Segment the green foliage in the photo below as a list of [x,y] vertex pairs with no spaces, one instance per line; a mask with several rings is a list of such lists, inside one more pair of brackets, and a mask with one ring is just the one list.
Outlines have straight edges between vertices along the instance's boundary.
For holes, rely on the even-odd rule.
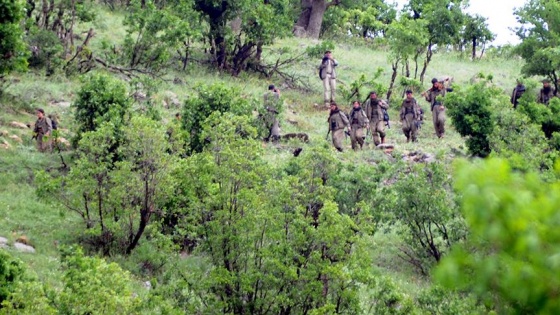
[[19,24],[24,14],[24,5],[22,0],[0,0],[0,39],[1,43],[0,48],[0,96],[4,89],[5,77],[13,71],[24,71],[27,67],[27,51],[23,39],[23,32]]
[[451,191],[451,182],[443,165],[435,162],[429,164],[410,167],[396,176],[396,182],[391,186],[385,187],[383,193],[385,200],[382,207],[386,216],[386,220],[394,222],[400,222],[403,226],[400,232],[403,237],[404,244],[401,248],[403,259],[414,266],[422,274],[428,274],[432,266],[443,258],[453,244],[461,241],[466,235],[463,221],[455,204],[454,197]]
[[488,43],[494,40],[496,35],[490,31],[486,22],[486,18],[479,15],[472,16],[468,14],[465,17],[465,26],[463,30],[461,35],[462,39],[464,45],[471,44],[472,50],[472,58],[474,59],[476,56],[476,47],[483,46]]
[[532,123],[541,125],[543,132],[547,138],[551,138],[554,132],[560,132],[560,98],[551,98],[548,107],[534,101],[534,100],[522,97],[518,106],[520,112],[521,112],[528,116]]
[[558,90],[557,78],[560,65],[560,51],[558,47],[560,43],[560,28],[558,27],[560,19],[560,3],[554,1],[542,0],[533,0],[528,2],[522,7],[518,9],[515,13],[521,26],[516,28],[516,32],[522,41],[516,48],[516,52],[526,61],[521,70],[526,76],[540,75],[549,77]]
[[139,300],[133,296],[131,288],[131,279],[129,273],[122,269],[115,263],[108,263],[104,260],[99,258],[85,256],[80,248],[71,248],[63,249],[61,262],[64,270],[63,281],[64,287],[58,297],[58,308],[60,313],[67,314],[131,314]]
[[246,115],[250,114],[252,105],[250,100],[243,96],[240,90],[234,87],[228,87],[223,84],[216,84],[208,86],[202,84],[196,88],[197,95],[189,98],[185,101],[182,114],[183,128],[189,135],[190,141],[189,147],[191,152],[201,152],[205,144],[205,140],[201,135],[201,131],[207,118],[214,112],[218,112],[223,113],[230,112],[237,115]]
[[325,51],[332,51],[335,49],[335,45],[333,41],[327,40],[325,40],[320,43],[316,45],[307,47],[306,50],[307,55],[311,58],[317,58],[319,59],[323,57]]
[[[531,122],[529,118],[521,113],[520,106],[517,111],[509,107],[502,109],[500,115],[496,115],[496,123],[493,131],[489,138],[489,144],[493,156],[507,159],[513,169],[524,172],[529,171],[537,171],[544,172],[552,170],[554,161],[557,155],[554,151],[550,150],[547,140],[542,131],[540,126]],[[536,105],[540,108],[546,108],[542,104]],[[527,105],[522,107],[527,110]]]
[[29,57],[29,67],[44,68],[47,76],[54,74],[57,69],[62,65],[64,59],[63,52],[63,47],[59,39],[56,34],[49,30],[34,28],[32,32],[28,35],[27,40],[29,46],[32,47],[33,54]]
[[74,118],[78,126],[76,133],[75,143],[77,143],[83,134],[89,131],[95,131],[103,122],[112,121],[118,131],[124,123],[124,117],[127,113],[130,107],[130,100],[127,95],[126,86],[123,82],[111,76],[103,74],[94,74],[85,78],[80,89],[77,93],[76,99],[72,105],[75,110]]
[[[62,177],[53,177],[43,172],[38,174],[39,188],[38,192],[41,197],[56,199],[71,211],[77,213],[81,218],[85,226],[84,237],[95,248],[101,249],[105,255],[115,252],[129,254],[138,244],[145,231],[149,226],[152,214],[163,211],[161,207],[174,188],[171,176],[177,157],[168,154],[170,144],[166,141],[164,128],[154,121],[144,117],[133,117],[127,129],[123,131],[121,144],[115,152],[111,151],[115,144],[114,131],[115,126],[110,123],[104,123],[95,131],[85,133],[79,144],[78,158],[68,174]],[[113,155],[119,155],[120,159],[116,163]]]
[[158,7],[156,1],[139,1],[132,1],[128,7],[128,14],[123,24],[127,27],[127,33],[123,46],[123,63],[132,68],[139,67],[146,68],[154,72],[161,71],[170,58],[172,53],[179,49],[201,35],[199,18],[193,9],[193,1],[181,1],[171,5]]
[[350,103],[356,100],[363,102],[369,95],[369,91],[375,91],[379,95],[384,94],[387,90],[383,84],[379,83],[379,79],[383,72],[383,68],[378,68],[371,79],[367,78],[365,74],[361,74],[356,80],[351,82],[348,86],[340,86],[341,93],[346,101]]
[[7,299],[14,290],[18,282],[20,282],[24,276],[24,268],[22,262],[12,257],[7,252],[0,248],[0,304]]
[[380,276],[376,281],[373,289],[366,300],[368,302],[367,309],[367,314],[395,315],[418,314],[417,310],[411,297],[404,293],[394,281],[390,277],[384,276]]
[[478,303],[474,297],[465,293],[462,293],[447,289],[440,286],[435,285],[422,291],[419,295],[416,301],[420,310],[425,314],[471,315],[476,314],[486,314],[484,307]]
[[469,225],[471,234],[467,243],[463,246],[457,246],[447,258],[443,260],[436,272],[438,281],[448,287],[470,290],[489,305],[504,313],[531,314],[552,314],[560,311],[560,304],[555,294],[560,284],[558,257],[559,235],[557,227],[559,223],[558,207],[560,192],[559,182],[545,183],[535,173],[523,174],[513,172],[505,160],[491,159],[471,165],[464,162],[457,167],[455,188],[463,194],[461,209]]
[[492,97],[496,90],[486,86],[486,82],[482,82],[469,86],[465,89],[457,89],[446,97],[445,103],[450,116],[452,117],[456,130],[463,136],[468,138],[466,142],[468,148],[471,154],[482,157],[486,157],[490,153],[489,136],[492,132],[494,127],[494,121],[491,108],[492,102]]

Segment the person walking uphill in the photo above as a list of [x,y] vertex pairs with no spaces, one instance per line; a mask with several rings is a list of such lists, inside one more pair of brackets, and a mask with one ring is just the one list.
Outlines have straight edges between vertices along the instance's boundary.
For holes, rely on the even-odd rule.
[[372,133],[373,141],[376,146],[381,143],[385,143],[385,125],[383,113],[383,109],[388,109],[388,104],[384,101],[377,98],[377,93],[373,91],[369,93],[369,97],[364,104],[364,108],[368,119],[369,119],[370,132]]
[[43,138],[48,137],[52,134],[52,124],[50,118],[46,117],[43,109],[39,108],[36,112],[38,118],[35,124],[33,132],[34,132],[33,138],[35,138],[37,142],[37,147],[40,152],[44,152],[50,149],[50,141]]
[[446,91],[442,83],[438,82],[438,81],[435,77],[432,81],[433,86],[428,90],[422,94],[425,98],[430,104],[433,118],[433,123],[436,134],[438,138],[443,138],[445,131],[445,109],[441,100],[441,98],[445,96]]
[[402,129],[407,139],[407,142],[417,142],[417,122],[420,117],[420,108],[416,100],[413,96],[413,92],[410,90],[406,90],[406,97],[403,101],[401,106],[400,115],[400,119],[402,123]]
[[264,141],[277,141],[280,137],[279,123],[277,117],[279,113],[278,105],[280,104],[280,91],[273,85],[269,85],[268,90],[263,96],[264,102],[264,109],[263,118],[265,126],[268,131],[268,134]]
[[336,74],[335,67],[339,65],[333,57],[331,51],[326,51],[319,67],[319,78],[323,81],[324,93],[324,103],[327,108],[331,102],[335,102],[336,86]]
[[511,96],[510,101],[513,105],[514,109],[517,107],[519,99],[520,99],[526,90],[526,88],[518,78],[516,87],[514,88]]
[[329,129],[332,134],[332,141],[334,146],[337,150],[341,152],[343,151],[342,147],[342,143],[345,136],[344,133],[344,128],[348,126],[348,130],[351,131],[351,129],[348,118],[344,113],[340,111],[336,103],[330,103],[330,114],[328,120]]
[[359,145],[360,150],[363,146],[364,142],[364,134],[363,129],[369,127],[369,121],[366,114],[359,104],[361,103],[357,100],[353,102],[353,107],[350,113],[350,122],[351,130],[350,135],[351,139],[352,149],[357,150]]

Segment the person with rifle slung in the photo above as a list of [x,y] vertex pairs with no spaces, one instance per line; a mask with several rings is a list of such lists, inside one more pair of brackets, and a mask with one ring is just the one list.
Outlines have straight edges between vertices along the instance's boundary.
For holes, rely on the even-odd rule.
[[350,113],[350,120],[351,130],[350,134],[352,149],[357,150],[359,145],[360,150],[363,146],[364,142],[364,134],[363,129],[369,127],[369,120],[366,114],[363,109],[362,109],[358,100],[353,101],[353,107]]
[[385,101],[378,98],[376,92],[372,91],[369,95],[369,98],[365,102],[363,106],[367,117],[369,120],[369,125],[370,131],[372,135],[374,143],[376,146],[382,143],[385,143],[385,123],[384,118],[383,109],[388,110],[388,105]]
[[407,139],[407,143],[411,141],[416,143],[417,139],[417,122],[419,119],[420,112],[420,108],[417,102],[413,96],[413,92],[410,90],[406,90],[406,97],[403,101],[401,106],[400,115],[400,119],[402,123],[402,129]]
[[[34,132],[32,139],[36,139],[37,143],[37,147],[40,152],[44,152],[50,150],[51,143],[50,139],[48,139],[51,135],[52,131],[52,124],[50,118],[46,117],[43,109],[38,108],[36,112],[38,118],[35,124],[33,132]],[[48,137],[45,140],[44,137]]]
[[518,104],[519,99],[520,99],[525,92],[526,91],[526,87],[525,87],[520,79],[517,79],[517,84],[515,88],[513,90],[510,101],[513,105],[514,109],[516,109]]
[[352,130],[348,118],[344,112],[340,111],[336,103],[331,101],[330,108],[330,112],[328,120],[329,131],[332,133],[332,141],[334,146],[337,150],[341,152],[343,151],[342,144],[345,136],[344,133],[345,126],[350,131]]
[[543,83],[543,88],[541,88],[537,101],[542,104],[549,105],[549,101],[556,96],[557,93],[555,89],[551,87],[549,79],[545,79],[541,82]]
[[422,93],[426,100],[430,103],[432,112],[434,129],[436,134],[438,138],[443,138],[445,131],[445,109],[443,105],[443,101],[441,99],[446,95],[446,90],[443,86],[443,83],[438,81],[435,77],[432,80],[432,88]]

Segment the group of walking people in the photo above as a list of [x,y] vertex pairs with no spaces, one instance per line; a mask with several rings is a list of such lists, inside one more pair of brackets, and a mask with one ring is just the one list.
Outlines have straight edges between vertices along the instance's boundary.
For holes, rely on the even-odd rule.
[[[370,92],[369,97],[362,105],[359,100],[353,101],[352,109],[348,115],[341,111],[336,102],[336,69],[338,62],[334,59],[331,51],[326,51],[319,67],[319,75],[323,83],[325,105],[331,107],[328,120],[329,131],[332,135],[332,141],[335,148],[339,151],[343,150],[342,142],[346,136],[350,136],[352,149],[356,150],[363,147],[367,133],[371,133],[373,143],[377,146],[385,143],[386,134],[385,129],[388,120],[386,116],[389,105],[387,101],[380,99],[375,91]],[[403,132],[408,142],[416,142],[418,130],[423,120],[424,112],[413,95],[413,91],[407,89],[405,99],[403,100],[399,114]],[[443,104],[443,98],[447,90],[442,82],[434,78],[432,82],[432,87],[422,94],[430,105],[435,132],[438,138],[444,137],[445,129],[445,108]]]

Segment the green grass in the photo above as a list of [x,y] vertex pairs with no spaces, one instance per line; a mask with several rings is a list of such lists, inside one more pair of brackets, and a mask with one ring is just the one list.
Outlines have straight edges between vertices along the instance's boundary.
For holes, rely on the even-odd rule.
[[[72,112],[70,108],[57,106],[54,101],[73,101],[80,85],[78,77],[66,78],[60,75],[47,78],[39,74],[30,73],[15,76],[16,82],[5,92],[12,97],[0,101],[0,107],[8,109],[0,113],[0,129],[23,138],[23,143],[19,144],[8,137],[0,137],[0,144],[4,139],[13,146],[10,150],[0,149],[0,236],[8,237],[12,241],[20,235],[26,235],[37,249],[37,254],[12,253],[20,258],[45,281],[56,285],[60,278],[56,242],[72,242],[73,231],[81,227],[79,218],[58,205],[48,204],[36,197],[34,175],[38,170],[60,167],[59,158],[54,154],[41,154],[36,151],[31,140],[31,130],[16,129],[9,127],[8,123],[14,120],[32,124],[36,119],[31,109],[35,107],[43,107],[49,113],[55,112],[60,115],[60,128],[72,129]],[[302,77],[312,89],[311,94],[285,88],[278,79],[264,79],[253,75],[243,74],[236,78],[195,64],[191,65],[188,72],[169,70],[165,75],[166,81],[160,84],[158,93],[154,97],[159,107],[167,91],[175,93],[181,102],[193,95],[196,85],[223,82],[241,89],[246,96],[260,99],[269,84],[276,84],[282,91],[285,107],[281,125],[282,133],[303,132],[309,134],[311,146],[295,142],[281,145],[265,144],[267,156],[271,163],[282,163],[291,157],[291,149],[301,145],[305,150],[312,150],[312,145],[330,143],[330,139],[326,141],[328,110],[313,105],[322,103],[322,83],[317,77],[318,60],[306,57],[290,70]],[[407,143],[398,121],[399,101],[393,101],[390,110],[392,127],[387,130],[387,142],[397,144],[391,156],[372,148],[370,139],[368,148],[358,152],[351,152],[349,138],[344,145],[346,150],[342,154],[332,150],[341,160],[352,163],[362,162],[371,163],[384,159],[399,159],[407,152],[419,150],[450,160],[455,156],[466,154],[464,139],[453,129],[452,122],[448,118],[446,137],[440,140],[435,137],[429,110],[417,143]],[[494,82],[508,94],[513,87],[523,61],[515,59],[500,59],[490,58],[474,61],[450,53],[435,55],[426,75],[426,83],[431,77],[454,76],[456,84],[465,84],[480,72],[494,75]],[[340,85],[348,84],[364,73],[370,77],[378,67],[385,69],[379,81],[388,86],[391,71],[387,52],[383,49],[360,45],[353,47],[347,44],[339,44],[333,52],[340,64],[338,71]],[[379,230],[372,240],[372,256],[376,262],[374,270],[390,274],[412,295],[425,286],[426,280],[420,277],[398,257],[396,245],[401,241],[396,233]],[[97,34],[91,41],[92,49],[99,49],[103,41],[119,44],[126,33],[121,24],[122,14],[99,9],[97,22],[77,26],[77,33],[85,32],[92,26]],[[264,59],[276,61],[278,49],[287,48],[294,54],[303,52],[306,47],[318,43],[291,38],[279,41],[264,50]],[[170,120],[180,108],[162,109],[165,122]],[[185,84],[177,85],[172,83],[173,78],[180,78]],[[417,96],[422,107],[428,110],[428,104]],[[287,119],[298,121],[296,126],[288,123]],[[63,130],[63,136],[69,138],[71,133]]]

